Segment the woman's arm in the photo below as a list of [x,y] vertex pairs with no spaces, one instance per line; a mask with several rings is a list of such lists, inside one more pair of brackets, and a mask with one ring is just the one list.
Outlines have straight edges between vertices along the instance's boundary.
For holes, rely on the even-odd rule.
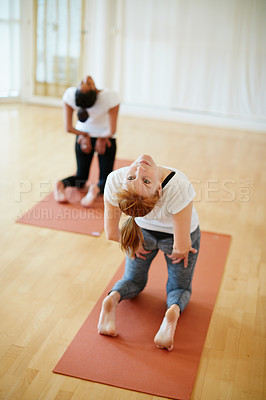
[[106,236],[108,240],[117,241],[115,242],[120,242],[120,232],[119,223],[121,216],[122,212],[119,207],[116,207],[111,204],[106,200],[104,202],[104,227]]
[[110,136],[108,137],[112,137],[116,132],[117,124],[117,120],[119,109],[119,105],[118,105],[113,108],[110,109],[108,113],[109,114],[110,132]]
[[191,225],[191,219],[193,204],[191,201],[185,208],[176,214],[173,215],[174,233],[174,241],[172,254],[168,257],[173,260],[173,263],[179,263],[184,258],[184,267],[186,268],[188,264],[188,256],[189,252],[197,253],[197,251],[191,247],[190,231]]
[[106,147],[111,147],[111,143],[109,139],[116,133],[117,121],[118,114],[119,110],[119,105],[118,105],[113,108],[112,108],[108,111],[109,119],[109,131],[107,132],[105,137],[101,137],[97,139],[95,146],[95,150],[100,154],[104,154],[106,150]]
[[90,153],[92,149],[90,137],[88,133],[87,132],[83,132],[78,130],[73,127],[73,112],[74,112],[73,108],[68,105],[68,104],[64,103],[64,116],[65,128],[67,132],[72,133],[78,136],[78,142],[80,145],[83,152],[88,154]]

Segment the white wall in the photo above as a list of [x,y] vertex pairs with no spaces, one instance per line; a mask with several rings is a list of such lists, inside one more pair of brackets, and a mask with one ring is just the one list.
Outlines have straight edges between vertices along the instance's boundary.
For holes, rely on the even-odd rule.
[[[249,130],[266,131],[266,0],[260,0],[185,0],[86,0],[86,21],[87,27],[84,72],[92,74],[98,86],[109,86],[119,91],[122,103],[121,112],[125,114],[138,115],[143,117],[168,119],[190,123],[230,127]],[[30,96],[32,72],[27,66],[24,76],[27,81],[23,91],[23,98],[32,101],[47,102],[47,100]],[[32,0],[24,0],[28,5],[28,12],[26,27],[32,26],[31,11]],[[27,49],[25,53],[27,57],[33,56],[33,50],[29,43],[33,43],[33,37],[29,38],[27,31]],[[61,101],[49,99],[54,105]]]

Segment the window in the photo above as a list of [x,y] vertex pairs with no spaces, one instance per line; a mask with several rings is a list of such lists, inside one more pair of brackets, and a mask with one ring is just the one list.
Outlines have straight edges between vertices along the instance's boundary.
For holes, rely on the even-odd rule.
[[36,22],[36,54],[35,85],[34,94],[37,95],[57,97],[61,97],[66,88],[72,85],[76,85],[81,77],[81,64],[82,32],[83,0],[35,0]]
[[21,81],[20,73],[21,69],[20,50],[20,0],[0,0],[0,26],[1,48],[0,78],[0,97],[16,97],[20,95]]

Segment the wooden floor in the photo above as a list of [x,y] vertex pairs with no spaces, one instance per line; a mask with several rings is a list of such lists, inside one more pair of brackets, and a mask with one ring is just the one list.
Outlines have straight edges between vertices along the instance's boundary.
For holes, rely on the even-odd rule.
[[[64,132],[61,109],[56,108],[10,104],[0,106],[1,146],[1,201],[0,332],[0,399],[37,400],[112,400],[159,400],[157,397],[53,374],[53,368],[80,327],[124,257],[117,244],[108,242],[103,234],[98,238],[18,224],[14,222],[52,189],[55,181],[75,171],[73,136]],[[232,241],[223,279],[209,329],[191,399],[216,400],[266,400],[266,226],[265,210],[266,198],[266,135],[262,133],[246,132],[120,116],[118,130],[118,158],[133,159],[143,153],[150,153],[158,163],[177,167],[186,173],[193,182],[197,192],[196,205],[200,218],[202,229],[232,235]]]

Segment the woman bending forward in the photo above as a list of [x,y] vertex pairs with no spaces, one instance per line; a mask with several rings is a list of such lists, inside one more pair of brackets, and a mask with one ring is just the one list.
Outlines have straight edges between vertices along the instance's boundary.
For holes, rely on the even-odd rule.
[[[116,152],[116,128],[119,109],[119,103],[118,94],[112,90],[106,89],[98,90],[91,76],[86,76],[80,83],[78,87],[71,87],[66,90],[63,97],[65,126],[67,131],[76,135],[75,150],[77,166],[77,173],[64,179],[55,183],[54,197],[56,201],[63,203],[68,201],[65,189],[69,186],[80,188],[84,187],[88,178],[93,157],[96,151],[98,155],[100,174],[98,183],[90,186],[87,195],[81,199],[81,204],[85,207],[90,207],[98,195],[103,193],[106,180],[108,175],[113,169]],[[73,113],[77,111],[78,119],[74,128],[73,123]]]
[[[105,214],[105,232],[108,239],[119,242],[126,255],[125,271],[122,279],[115,284],[111,291],[103,301],[98,326],[98,333],[113,336],[117,335],[115,324],[116,308],[121,300],[133,298],[139,294],[146,286],[150,264],[160,249],[164,254],[166,260],[168,272],[167,290],[167,310],[160,327],[154,339],[157,348],[165,348],[170,351],[173,349],[174,336],[178,319],[190,300],[192,279],[200,245],[200,232],[198,216],[193,203],[195,192],[191,184],[182,172],[174,168],[157,165],[150,155],[142,155],[128,167],[114,171],[108,176],[104,192]],[[120,230],[119,223],[122,212],[129,216]]]

